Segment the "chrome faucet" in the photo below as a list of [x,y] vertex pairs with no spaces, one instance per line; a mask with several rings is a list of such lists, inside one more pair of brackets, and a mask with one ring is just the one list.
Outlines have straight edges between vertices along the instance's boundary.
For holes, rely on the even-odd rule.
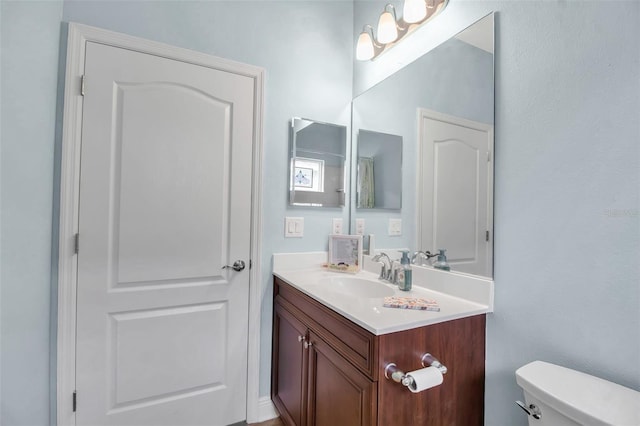
[[[411,259],[411,264],[415,264],[419,257],[420,258],[425,258],[427,261],[432,258],[438,256],[437,254],[432,254],[428,251],[416,251],[413,255]],[[420,266],[424,264],[422,260],[420,260]]]
[[[372,261],[381,263],[381,271],[379,277],[380,280],[390,281],[391,277],[392,267],[392,262],[389,256],[386,253],[382,252],[372,258]],[[382,258],[386,258],[387,264],[381,260]],[[388,263],[388,269],[387,267]]]

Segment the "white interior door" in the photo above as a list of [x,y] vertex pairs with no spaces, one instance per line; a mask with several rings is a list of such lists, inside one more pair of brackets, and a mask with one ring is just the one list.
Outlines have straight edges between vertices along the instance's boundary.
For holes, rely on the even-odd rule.
[[[77,407],[76,420],[79,425],[226,425],[246,418],[247,346],[254,79],[241,75],[88,41],[86,48],[80,184],[76,370]],[[246,261],[247,269],[240,271],[222,268],[239,260]]]
[[421,152],[419,168],[422,172],[419,197],[420,211],[420,229],[419,242],[421,250],[446,249],[447,259],[453,270],[490,277],[492,273],[492,176],[492,126],[458,118],[431,111],[420,110],[420,133]]

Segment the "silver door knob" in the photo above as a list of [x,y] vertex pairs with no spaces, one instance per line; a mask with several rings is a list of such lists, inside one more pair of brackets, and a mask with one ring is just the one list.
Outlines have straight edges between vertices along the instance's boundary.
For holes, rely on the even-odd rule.
[[236,271],[241,271],[245,269],[245,262],[242,260],[237,260],[232,264],[234,265],[226,265],[222,267],[222,269],[229,268],[231,268]]

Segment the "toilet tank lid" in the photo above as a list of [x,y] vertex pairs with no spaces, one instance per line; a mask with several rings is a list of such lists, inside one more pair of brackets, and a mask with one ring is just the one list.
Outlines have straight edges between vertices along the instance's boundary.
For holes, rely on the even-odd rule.
[[602,425],[640,425],[640,392],[584,373],[541,361],[534,361],[516,370],[516,381],[520,387],[547,405],[568,417],[581,424]]

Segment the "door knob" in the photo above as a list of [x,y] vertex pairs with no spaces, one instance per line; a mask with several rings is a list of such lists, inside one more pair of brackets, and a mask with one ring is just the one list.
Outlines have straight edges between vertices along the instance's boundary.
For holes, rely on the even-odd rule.
[[237,260],[232,264],[234,265],[226,265],[222,267],[222,269],[229,268],[231,268],[236,271],[241,271],[245,269],[245,262],[242,260]]

